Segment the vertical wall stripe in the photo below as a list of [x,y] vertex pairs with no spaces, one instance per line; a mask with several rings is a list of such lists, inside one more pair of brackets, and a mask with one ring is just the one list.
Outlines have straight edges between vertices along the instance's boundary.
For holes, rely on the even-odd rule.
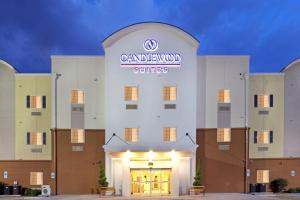
[[46,108],[46,96],[42,96],[42,104],[43,108]]
[[254,131],[254,144],[257,144],[257,131]]
[[43,145],[46,145],[46,132],[43,132]]
[[258,95],[254,95],[254,107],[257,107],[258,105]]
[[273,94],[271,94],[270,97],[270,107],[273,107]]
[[27,145],[30,145],[30,132],[27,132]]
[[270,136],[269,140],[270,138],[270,143],[273,143],[273,131],[270,131],[269,138]]
[[26,107],[29,108],[30,108],[30,96],[28,94],[26,97]]

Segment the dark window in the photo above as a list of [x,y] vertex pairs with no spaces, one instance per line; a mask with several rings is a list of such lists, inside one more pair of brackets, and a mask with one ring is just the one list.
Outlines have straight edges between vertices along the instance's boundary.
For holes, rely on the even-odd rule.
[[258,95],[254,95],[254,107],[257,107],[258,105]]
[[270,138],[270,143],[273,143],[273,131],[270,131],[269,138],[270,136],[269,140]]
[[46,96],[42,96],[42,107],[45,108],[46,108]]
[[26,97],[26,107],[29,108],[30,108],[30,96],[28,94]]
[[46,145],[46,132],[43,132],[43,145]]
[[254,144],[257,144],[257,131],[254,131]]
[[271,94],[270,97],[270,107],[273,107],[273,94]]
[[31,144],[30,143],[30,132],[27,132],[27,145]]

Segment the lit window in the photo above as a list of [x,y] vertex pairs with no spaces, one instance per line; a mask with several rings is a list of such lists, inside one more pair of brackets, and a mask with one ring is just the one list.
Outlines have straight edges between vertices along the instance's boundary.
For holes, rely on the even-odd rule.
[[176,140],[176,128],[173,128],[167,127],[163,129],[163,140],[166,142],[175,142]]
[[230,142],[231,140],[231,129],[229,128],[218,128],[217,131],[217,142]]
[[30,172],[30,185],[43,185],[43,172]]
[[138,140],[138,128],[125,128],[125,141],[130,142],[137,142]]
[[258,107],[262,108],[266,108],[270,107],[270,102],[269,95],[258,95]]
[[30,144],[35,145],[43,145],[43,142],[42,133],[36,132],[38,133],[35,133],[31,132],[30,135]]
[[230,98],[230,90],[226,89],[221,89],[220,91],[219,89],[218,96],[218,103],[230,103],[231,99]]
[[30,108],[38,108],[36,109],[42,108],[42,97],[40,96],[30,96]]
[[124,97],[125,101],[137,101],[138,99],[138,87],[134,86],[126,86],[124,89]]
[[269,183],[269,170],[257,170],[257,183]]
[[163,92],[165,102],[166,101],[176,101],[177,97],[177,87],[175,86],[166,86],[168,87],[164,87]]
[[85,143],[85,133],[83,129],[71,129],[71,143]]
[[85,99],[84,95],[84,91],[80,90],[72,90],[71,95],[71,104],[84,104],[84,97]]
[[258,134],[258,144],[269,144],[270,142],[270,132],[268,131],[259,131]]

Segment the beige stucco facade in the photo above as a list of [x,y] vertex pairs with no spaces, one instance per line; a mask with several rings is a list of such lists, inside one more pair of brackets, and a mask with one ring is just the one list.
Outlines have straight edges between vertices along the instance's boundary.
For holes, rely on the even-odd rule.
[[[15,106],[15,114],[16,118],[15,121],[16,125],[15,142],[15,158],[25,160],[51,160],[51,137],[50,133],[51,123],[51,78],[50,74],[16,74],[15,93],[16,91]],[[46,132],[46,145],[37,145],[27,144],[27,132]],[[33,96],[46,96],[46,108],[38,108],[40,109],[26,107],[26,99],[28,95]]]
[[[279,158],[283,157],[284,139],[284,74],[278,73],[274,74],[250,74],[250,89],[249,98],[250,102],[249,119],[249,127],[251,127],[249,137],[250,135],[249,146],[250,146],[249,153],[249,158]],[[262,131],[264,130],[273,131],[273,143],[268,144],[264,144],[254,143],[254,131]],[[273,107],[265,108],[254,107],[254,95],[273,95]]]
[[0,115],[0,160],[9,160],[14,159],[15,142],[15,121],[14,123],[15,117],[15,108],[14,104],[15,98],[15,94],[14,90],[15,86],[15,69],[10,65],[4,61],[0,60]]

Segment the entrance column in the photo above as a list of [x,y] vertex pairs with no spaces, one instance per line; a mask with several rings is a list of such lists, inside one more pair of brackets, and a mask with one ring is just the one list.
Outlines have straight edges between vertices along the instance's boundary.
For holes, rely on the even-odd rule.
[[131,180],[130,173],[130,167],[129,163],[130,163],[129,159],[123,158],[122,160],[123,172],[122,189],[122,195],[125,196],[130,196],[131,194],[131,182],[130,178]]
[[176,160],[173,164],[171,174],[172,174],[171,177],[171,195],[176,196],[180,195],[179,194],[179,175],[178,170],[179,172],[178,167],[178,161]]

